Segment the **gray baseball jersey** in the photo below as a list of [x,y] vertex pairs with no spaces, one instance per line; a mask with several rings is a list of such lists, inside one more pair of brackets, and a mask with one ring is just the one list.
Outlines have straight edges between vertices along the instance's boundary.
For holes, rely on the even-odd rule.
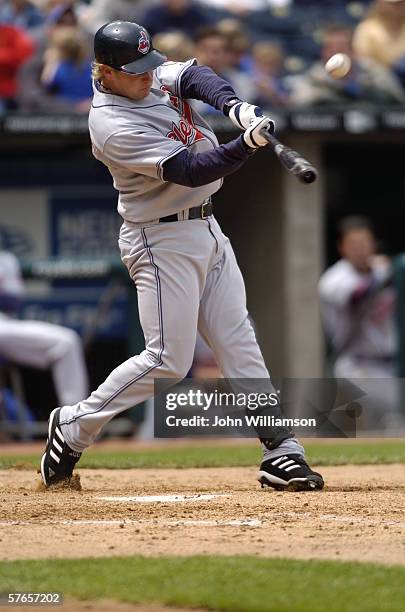
[[192,188],[164,181],[162,175],[163,163],[187,147],[193,153],[200,153],[214,148],[218,143],[216,136],[206,122],[187,102],[179,97],[179,85],[182,73],[197,60],[191,60],[185,63],[167,62],[154,71],[154,80],[150,94],[142,100],[136,101],[120,96],[107,93],[98,85],[94,85],[94,99],[89,118],[89,124],[94,156],[106,165],[113,177],[115,188],[119,191],[118,212],[125,220],[135,222],[147,222],[200,204],[221,187],[223,181],[219,180],[200,187]]

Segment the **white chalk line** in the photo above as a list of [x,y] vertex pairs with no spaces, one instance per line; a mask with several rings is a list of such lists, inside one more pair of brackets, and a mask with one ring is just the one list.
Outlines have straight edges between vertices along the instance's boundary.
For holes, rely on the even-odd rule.
[[74,526],[79,525],[144,525],[171,526],[238,526],[261,527],[263,522],[259,519],[243,519],[221,520],[212,519],[202,520],[187,520],[189,519],[173,520],[145,519],[136,520],[132,519],[103,519],[99,520],[89,519],[74,519],[70,520],[64,519],[58,520],[50,520],[45,522],[27,521],[0,521],[0,526],[35,525],[70,525]]
[[95,498],[99,500],[120,503],[158,503],[163,502],[173,503],[197,501],[209,501],[216,498],[227,497],[225,494],[205,494],[183,495],[179,494],[177,495],[159,495],[137,496],[100,496]]

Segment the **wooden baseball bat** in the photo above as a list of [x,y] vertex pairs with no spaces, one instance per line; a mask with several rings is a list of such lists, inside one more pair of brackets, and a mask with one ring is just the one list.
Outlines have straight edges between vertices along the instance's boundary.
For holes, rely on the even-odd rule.
[[312,183],[317,179],[318,173],[315,167],[309,162],[303,158],[301,154],[284,145],[280,142],[267,130],[262,130],[262,133],[268,142],[271,148],[275,153],[284,167],[298,178],[302,182],[308,184]]

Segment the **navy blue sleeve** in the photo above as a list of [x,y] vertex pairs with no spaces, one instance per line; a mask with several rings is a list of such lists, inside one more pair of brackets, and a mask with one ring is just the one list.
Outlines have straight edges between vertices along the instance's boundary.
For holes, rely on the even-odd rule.
[[180,86],[180,96],[185,99],[193,99],[200,100],[209,104],[222,112],[226,104],[231,100],[239,99],[231,85],[226,81],[217,75],[212,69],[205,66],[191,66],[181,75]]
[[21,298],[13,294],[0,292],[0,312],[11,313],[16,313],[21,305]]
[[163,180],[189,187],[197,187],[208,184],[232,173],[239,169],[256,150],[248,148],[241,135],[237,138],[212,150],[200,153],[194,154],[184,149],[179,153],[165,162],[163,166]]

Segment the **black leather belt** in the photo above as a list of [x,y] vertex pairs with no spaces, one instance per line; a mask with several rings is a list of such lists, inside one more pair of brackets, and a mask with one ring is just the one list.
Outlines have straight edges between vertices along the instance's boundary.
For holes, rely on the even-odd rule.
[[178,213],[159,218],[159,222],[173,222],[181,220],[201,219],[205,219],[213,214],[213,205],[210,200],[205,202],[201,205],[188,209],[188,217],[183,219],[183,212]]

